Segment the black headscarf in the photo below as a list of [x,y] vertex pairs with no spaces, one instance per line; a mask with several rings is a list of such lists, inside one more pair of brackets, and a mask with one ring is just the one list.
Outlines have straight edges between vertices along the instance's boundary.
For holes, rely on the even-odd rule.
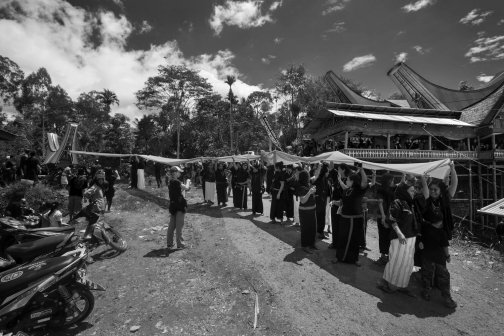
[[395,198],[401,202],[403,206],[410,210],[413,214],[413,231],[417,233],[421,232],[421,214],[419,210],[415,205],[414,200],[409,193],[408,190],[411,186],[405,182],[401,182],[397,187],[395,193]]
[[394,190],[390,187],[390,183],[393,179],[395,177],[391,174],[383,174],[381,178],[381,191],[386,203],[390,205],[394,199]]

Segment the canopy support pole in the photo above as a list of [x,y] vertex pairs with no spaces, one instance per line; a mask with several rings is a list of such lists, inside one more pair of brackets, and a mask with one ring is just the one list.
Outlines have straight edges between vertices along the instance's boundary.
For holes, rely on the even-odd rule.
[[349,132],[347,131],[345,131],[345,145],[344,143],[345,147],[343,148],[347,149],[348,147],[348,140]]
[[391,149],[390,144],[390,133],[387,133],[387,149],[389,150]]
[[[483,202],[483,184],[482,177],[481,166],[482,165],[478,164],[478,178],[480,202],[480,209],[484,207]],[[480,224],[484,225],[484,215],[481,215],[481,219],[482,223]],[[479,141],[478,142],[478,148],[479,146]],[[479,138],[477,139],[479,140]]]
[[472,176],[472,164],[470,160],[469,163],[469,210],[469,228],[472,233],[473,231],[473,195]]
[[432,150],[432,137],[430,134],[428,137],[428,149],[429,151]]
[[467,150],[470,151],[471,151],[471,149],[470,138],[465,139],[467,140]]

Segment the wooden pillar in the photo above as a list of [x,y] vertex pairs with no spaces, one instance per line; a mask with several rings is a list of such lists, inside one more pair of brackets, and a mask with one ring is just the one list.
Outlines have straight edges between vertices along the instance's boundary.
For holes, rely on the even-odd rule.
[[390,135],[391,134],[387,133],[387,149],[391,150],[389,149],[391,149],[390,142]]
[[[480,209],[484,207],[483,202],[483,188],[482,173],[481,166],[482,165],[478,164],[478,181],[479,187],[480,205]],[[481,224],[484,225],[484,215],[481,215]],[[479,141],[478,142],[479,144]]]
[[345,131],[345,139],[344,148],[347,149],[348,147],[349,132],[347,131]]
[[471,147],[470,138],[467,138],[467,150],[470,151],[471,151]]
[[432,137],[430,134],[428,137],[428,150],[432,150]]
[[501,188],[500,192],[501,190],[500,197],[503,198],[504,198],[504,171],[501,175]]
[[496,145],[495,140],[495,134],[492,134],[491,137],[491,147],[492,145],[491,149],[492,151],[494,150],[496,146],[494,145]]
[[473,230],[472,224],[473,222],[473,195],[472,176],[472,164],[470,160],[469,163],[469,170],[468,168],[469,174],[469,228],[472,234]]
[[[496,162],[494,158],[492,169],[492,173],[493,181],[492,179],[493,185],[492,184],[493,191],[493,201],[496,202],[497,200],[497,186],[496,167]],[[494,216],[494,221],[495,227],[499,222],[498,216]],[[495,135],[492,136],[493,140],[493,143],[495,143]]]
[[480,137],[478,134],[477,139],[477,143],[478,147],[477,151],[480,151],[481,147]]

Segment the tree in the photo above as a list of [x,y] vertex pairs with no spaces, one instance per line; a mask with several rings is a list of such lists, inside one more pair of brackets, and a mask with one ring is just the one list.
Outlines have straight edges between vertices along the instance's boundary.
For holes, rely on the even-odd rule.
[[474,86],[470,85],[467,80],[462,80],[459,84],[459,90],[462,91],[469,91],[474,90]]
[[395,92],[391,93],[387,99],[390,100],[404,100],[406,99],[404,95],[400,92]]
[[236,81],[236,77],[231,75],[228,75],[226,79],[225,83],[228,84],[229,88],[228,98],[230,102],[230,146],[231,154],[233,151],[233,132],[232,125],[233,121],[232,116],[232,109],[234,97],[233,95],[232,86]]
[[143,115],[141,119],[135,118],[134,124],[135,124],[137,130],[136,133],[136,147],[143,150],[141,152],[148,154],[152,154],[149,151],[149,145],[150,141],[158,136],[159,130],[158,124],[156,119],[157,119],[155,115]]
[[144,88],[136,92],[137,103],[135,104],[141,109],[153,109],[162,110],[165,105],[173,104],[175,112],[177,116],[177,159],[180,155],[180,127],[181,119],[180,114],[185,111],[189,111],[190,105],[200,98],[210,94],[212,87],[205,78],[201,77],[197,71],[189,69],[183,66],[173,65],[168,66],[158,66],[158,75],[153,77],[149,77],[144,86]]
[[42,149],[41,147],[43,156],[45,156],[45,130],[47,102],[52,86],[52,80],[49,74],[45,68],[40,68],[38,71],[31,74],[26,77],[21,84],[21,93],[14,98],[14,105],[18,111],[27,119],[34,121],[41,124]]
[[247,101],[254,110],[256,113],[257,118],[261,113],[260,112],[264,113],[269,111],[270,110],[273,99],[270,93],[271,92],[258,91],[254,91],[248,96]]
[[101,152],[103,148],[104,141],[103,139],[106,128],[111,118],[107,111],[106,106],[97,99],[98,92],[94,91],[80,94],[75,105],[76,113],[76,118],[80,125],[79,130],[80,135],[79,140],[80,149]]
[[97,93],[96,99],[100,102],[106,106],[106,110],[107,114],[109,114],[111,110],[111,105],[116,104],[119,106],[119,100],[116,94],[113,92],[107,89],[103,89],[103,91]]
[[24,74],[17,64],[8,58],[0,55],[0,97],[4,104],[11,104],[14,99],[18,96],[20,89],[21,84],[24,79]]
[[106,148],[108,152],[116,153],[120,153],[127,154],[132,152],[134,146],[135,140],[134,134],[132,133],[131,128],[129,122],[130,119],[123,114],[117,113],[111,118],[110,123],[107,128],[105,134],[104,139],[106,142]]
[[49,122],[48,125],[48,130],[52,132],[62,134],[68,122],[76,120],[75,104],[66,91],[60,86],[51,86],[47,99],[46,115]]

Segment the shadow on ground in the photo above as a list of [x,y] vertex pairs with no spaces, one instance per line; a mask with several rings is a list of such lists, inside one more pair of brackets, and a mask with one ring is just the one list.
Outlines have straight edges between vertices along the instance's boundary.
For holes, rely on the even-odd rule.
[[[343,263],[332,264],[336,250],[328,249],[329,241],[317,239],[317,245],[321,250],[309,255],[300,248],[300,227],[288,222],[285,227],[278,224],[270,224],[269,215],[269,206],[265,206],[265,216],[253,216],[251,210],[238,210],[229,206],[224,208],[201,203],[191,204],[188,211],[216,218],[229,218],[247,220],[255,226],[294,248],[292,252],[284,256],[284,262],[288,262],[298,266],[302,266],[301,261],[307,259],[337,278],[342,282],[369,294],[381,300],[377,305],[378,310],[388,313],[394,316],[413,315],[419,318],[438,317],[444,317],[454,312],[454,310],[446,308],[437,302],[427,302],[420,299],[421,282],[417,280],[417,273],[411,277],[409,288],[417,294],[420,298],[412,298],[401,293],[387,294],[377,288],[377,281],[382,277],[384,268],[376,265],[374,260],[370,259],[366,253],[360,255],[361,267]],[[263,198],[263,204],[267,204],[269,198]],[[231,199],[228,204],[232,203]]]

